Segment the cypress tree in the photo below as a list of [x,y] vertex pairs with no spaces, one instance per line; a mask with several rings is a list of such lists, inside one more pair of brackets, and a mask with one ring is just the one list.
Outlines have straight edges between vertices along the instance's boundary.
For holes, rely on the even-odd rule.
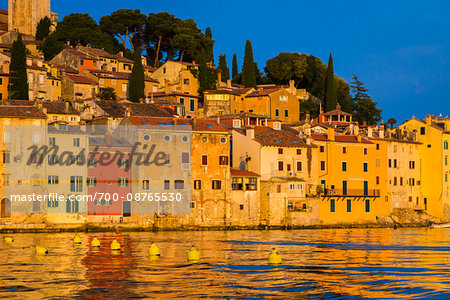
[[219,56],[219,62],[218,69],[221,73],[221,81],[223,82],[227,82],[228,79],[230,79],[230,75],[228,65],[227,67],[226,55],[224,54],[220,55]]
[[252,87],[256,88],[255,64],[254,61],[253,56],[253,52],[251,43],[248,39],[246,42],[244,60],[242,70],[242,84],[246,87]]
[[41,41],[48,37],[50,33],[50,28],[52,24],[52,23],[49,17],[46,16],[40,20],[37,25],[36,32],[36,40],[40,40]]
[[139,47],[136,47],[134,54],[134,63],[131,75],[130,75],[128,92],[129,100],[133,102],[138,102],[140,98],[145,99],[145,83],[144,79],[145,79],[144,71],[141,58],[141,51]]
[[202,99],[203,99],[203,92],[206,90],[211,90],[216,88],[217,78],[217,72],[214,68],[207,65],[207,61],[208,53],[201,53],[200,55],[199,68],[197,72],[193,73],[196,78],[198,78],[199,83],[199,87],[198,91]]
[[331,52],[330,53],[327,70],[325,85],[325,99],[324,99],[326,111],[330,111],[335,109],[338,102],[337,95],[336,84],[334,76],[333,60]]
[[236,54],[234,52],[232,63],[232,76],[233,80],[235,80],[237,75],[238,75],[238,71],[237,58]]
[[11,60],[9,74],[9,81],[8,88],[9,98],[12,99],[29,100],[29,97],[27,72],[26,55],[27,51],[25,46],[22,40],[22,36],[23,35],[19,34],[17,40],[13,42],[11,52]]
[[210,27],[207,27],[205,31],[205,35],[207,39],[206,52],[206,58],[208,62],[214,62],[214,54],[213,49],[214,45],[214,41],[212,38],[212,32]]

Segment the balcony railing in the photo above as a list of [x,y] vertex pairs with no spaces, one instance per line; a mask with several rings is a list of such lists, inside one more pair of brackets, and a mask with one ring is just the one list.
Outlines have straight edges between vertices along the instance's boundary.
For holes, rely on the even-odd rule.
[[341,189],[325,189],[324,194],[324,196],[329,196],[327,197],[334,196],[375,196],[379,197],[380,195],[380,190],[378,189],[366,189],[368,190],[360,189],[349,189],[345,190]]

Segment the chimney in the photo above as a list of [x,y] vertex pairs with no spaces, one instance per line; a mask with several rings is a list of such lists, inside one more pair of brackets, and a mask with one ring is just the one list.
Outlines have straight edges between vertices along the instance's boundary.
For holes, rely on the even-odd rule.
[[143,98],[139,98],[139,102],[140,104],[144,103],[144,99]]
[[364,126],[367,126],[367,122],[365,121],[364,120],[362,125]]
[[306,113],[305,121],[308,123],[310,122],[310,115],[309,111],[307,112]]
[[382,123],[380,124],[379,133],[379,138],[385,139],[384,138],[384,124]]
[[125,111],[125,117],[130,117],[131,113],[130,107],[127,107]]
[[42,108],[42,112],[45,114],[47,114],[47,108]]
[[148,105],[149,101],[148,94],[147,96],[146,94],[145,103],[147,103]]
[[69,103],[67,100],[65,103],[65,112],[67,113],[69,110]]
[[228,79],[227,82],[227,88],[232,88],[232,84],[231,79]]
[[119,51],[117,55],[123,57],[123,51],[120,51],[120,53]]
[[165,93],[166,95],[170,94],[170,84],[168,80],[166,79],[164,79],[164,85]]
[[368,137],[371,138],[373,137],[373,128],[372,127],[368,127]]
[[358,134],[357,137],[358,142],[361,142],[361,135]]
[[290,80],[289,83],[289,92],[294,95],[295,95],[295,90],[296,90],[295,86],[295,82],[294,80]]
[[197,118],[195,117],[193,118],[192,119],[192,130],[195,131],[196,129],[197,122]]
[[335,139],[335,131],[333,127],[328,127],[327,132],[328,140],[334,141]]
[[431,115],[426,115],[426,123],[427,125],[431,125]]
[[247,128],[246,131],[246,136],[252,139],[254,139],[254,128]]
[[217,124],[220,124],[221,120],[220,119],[220,111],[217,116]]
[[354,126],[354,130],[353,134],[355,135],[359,135],[359,126],[358,122],[355,122]]
[[258,94],[261,95],[263,94],[263,89],[260,88],[258,91]]
[[307,137],[306,139],[306,143],[307,145],[311,145],[312,141],[310,137]]

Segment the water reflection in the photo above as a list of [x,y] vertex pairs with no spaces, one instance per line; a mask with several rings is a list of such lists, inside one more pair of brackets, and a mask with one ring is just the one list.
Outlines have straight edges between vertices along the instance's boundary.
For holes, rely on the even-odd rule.
[[[109,233],[93,234],[80,234],[83,245],[73,245],[73,234],[14,234],[15,243],[7,244],[0,238],[0,296],[23,298],[79,298],[102,299],[140,297],[146,298],[189,297],[238,297],[249,298],[269,296],[274,297],[333,298],[449,298],[450,282],[450,229],[335,229],[325,230],[279,231],[187,232],[142,233],[118,234]],[[279,266],[267,265],[268,250],[275,246],[282,254],[283,264]],[[202,255],[200,264],[187,263],[187,251],[194,243]],[[161,257],[156,260],[150,259],[147,250],[153,240],[161,247]],[[45,246],[49,251],[48,256],[35,256],[34,245]],[[110,251],[110,242],[116,238],[121,244],[121,251],[115,254]],[[91,248],[90,244],[95,235],[101,242],[100,250]]]

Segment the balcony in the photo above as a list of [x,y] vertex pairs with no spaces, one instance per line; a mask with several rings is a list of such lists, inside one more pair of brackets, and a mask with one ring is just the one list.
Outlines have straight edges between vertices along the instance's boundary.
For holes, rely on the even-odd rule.
[[360,189],[349,189],[345,190],[341,189],[325,189],[323,195],[325,197],[348,197],[346,196],[355,197],[380,197],[380,190],[378,189],[366,189],[368,190]]

